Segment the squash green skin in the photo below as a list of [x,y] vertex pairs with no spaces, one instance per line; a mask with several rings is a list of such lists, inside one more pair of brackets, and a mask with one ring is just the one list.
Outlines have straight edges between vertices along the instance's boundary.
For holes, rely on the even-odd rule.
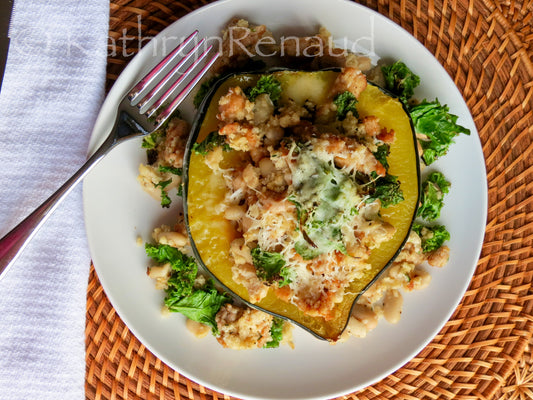
[[[201,141],[212,131],[217,129],[216,116],[219,98],[232,86],[253,86],[261,74],[238,74],[222,79],[202,103],[187,146],[184,167],[184,206],[186,225],[193,251],[200,265],[227,291],[234,294],[250,306],[288,320],[305,329],[319,338],[333,341],[337,340],[345,328],[356,300],[386,269],[398,254],[408,238],[416,213],[419,199],[420,175],[416,141],[411,120],[402,103],[376,86],[369,84],[360,97],[357,107],[360,116],[373,115],[379,117],[381,125],[396,132],[396,138],[390,149],[389,162],[389,174],[398,175],[405,200],[381,211],[383,219],[395,226],[396,231],[392,239],[372,251],[369,261],[372,267],[363,278],[351,283],[341,303],[336,305],[334,319],[327,321],[320,317],[312,317],[304,313],[294,305],[279,299],[272,289],[259,303],[250,304],[247,289],[233,281],[231,270],[232,263],[229,254],[230,243],[237,237],[237,233],[221,212],[216,213],[216,206],[223,201],[227,190],[223,178],[214,174],[206,164],[203,156],[191,152],[193,144]],[[329,70],[310,72],[283,70],[273,72],[283,85],[282,103],[289,97],[301,104],[309,98],[319,103],[333,83],[338,72]],[[224,162],[228,166],[240,162],[239,152],[226,152]]]

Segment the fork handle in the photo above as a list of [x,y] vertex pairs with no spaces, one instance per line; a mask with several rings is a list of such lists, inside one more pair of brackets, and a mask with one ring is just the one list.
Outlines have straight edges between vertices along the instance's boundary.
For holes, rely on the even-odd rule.
[[109,136],[90,158],[86,161],[78,171],[70,178],[53,194],[28,216],[1,239],[0,240],[0,279],[18,257],[27,244],[33,237],[37,231],[53,212],[60,203],[110,149],[116,144],[113,135]]

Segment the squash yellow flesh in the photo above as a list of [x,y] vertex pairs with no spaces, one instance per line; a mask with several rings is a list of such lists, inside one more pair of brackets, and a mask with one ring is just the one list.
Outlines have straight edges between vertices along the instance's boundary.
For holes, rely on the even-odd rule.
[[[382,126],[395,131],[395,142],[390,146],[389,173],[398,176],[405,200],[381,211],[382,218],[397,228],[393,238],[372,251],[369,262],[372,267],[363,278],[351,283],[341,303],[336,306],[336,317],[328,322],[320,317],[311,317],[305,314],[294,305],[281,300],[270,290],[267,296],[255,305],[266,311],[288,318],[322,338],[335,341],[345,328],[353,304],[357,297],[391,261],[400,249],[409,233],[419,197],[419,177],[415,142],[409,118],[400,102],[384,93],[377,87],[368,85],[356,104],[360,116],[373,115],[378,117]],[[188,175],[187,211],[190,235],[204,265],[219,282],[245,300],[249,299],[246,288],[232,280],[232,263],[229,255],[230,242],[238,236],[231,223],[225,219],[218,205],[224,200],[227,190],[223,177],[216,174],[206,165],[204,157],[193,152],[190,156]],[[283,88],[282,102],[289,97],[301,104],[307,99],[323,101],[338,72],[330,71],[304,72],[297,71],[281,71],[275,73]],[[198,133],[197,142],[201,142],[210,132],[217,129],[216,117],[218,100],[232,86],[253,86],[258,77],[251,75],[237,75],[223,83],[213,96]],[[222,165],[227,167],[239,161],[239,152],[227,152]]]

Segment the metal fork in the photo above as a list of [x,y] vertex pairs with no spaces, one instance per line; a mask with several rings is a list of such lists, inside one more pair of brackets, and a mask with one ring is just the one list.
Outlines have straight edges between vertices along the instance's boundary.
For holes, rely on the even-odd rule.
[[[210,55],[213,46],[208,46],[196,59],[192,59],[206,43],[204,38],[195,45],[193,41],[197,36],[199,31],[195,31],[175,48],[126,94],[119,104],[114,124],[110,133],[102,144],[77,172],[43,203],[0,240],[0,279],[14,262],[37,231],[53,212],[59,204],[86,175],[112,148],[126,140],[136,137],[148,135],[159,128],[171,115],[218,58],[219,53]],[[175,75],[179,75],[178,79],[171,84]]]

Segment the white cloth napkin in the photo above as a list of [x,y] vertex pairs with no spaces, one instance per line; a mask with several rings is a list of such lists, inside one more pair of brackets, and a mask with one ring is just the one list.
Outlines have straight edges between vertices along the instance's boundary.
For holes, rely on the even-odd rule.
[[[16,0],[10,32],[11,42],[3,85],[0,94],[0,236],[4,235],[50,195],[83,164],[92,127],[103,99],[107,50],[109,0]],[[61,205],[37,234],[18,260],[0,281],[0,399],[84,399],[86,294],[90,261],[83,220],[80,184]]]

